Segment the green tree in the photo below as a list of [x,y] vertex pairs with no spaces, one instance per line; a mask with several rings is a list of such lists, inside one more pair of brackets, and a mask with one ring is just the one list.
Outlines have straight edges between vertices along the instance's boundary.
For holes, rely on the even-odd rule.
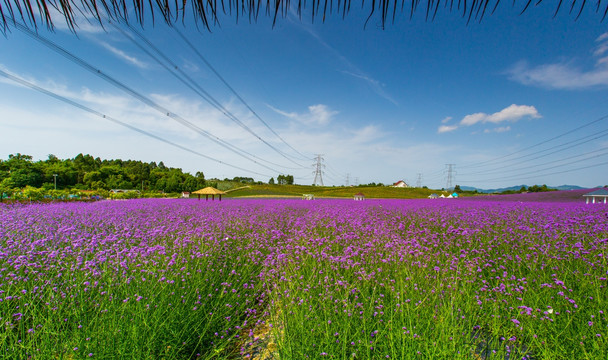
[[288,184],[291,185],[294,183],[294,179],[293,175],[279,175],[277,178],[277,183],[280,185],[284,185]]
[[167,192],[181,192],[183,188],[182,181],[181,177],[176,173],[174,172],[167,178],[165,187],[164,191]]
[[33,201],[37,201],[42,200],[44,195],[44,190],[29,186],[26,186],[23,190],[23,195],[28,199]]
[[190,176],[186,176],[186,178],[183,185],[183,191],[186,191],[190,192],[198,190],[201,187],[199,187],[197,178],[188,174]]
[[102,181],[102,176],[101,172],[97,171],[92,171],[87,173],[86,173],[84,177],[83,178],[83,183],[89,187],[90,189],[94,189],[91,185],[96,182]]
[[268,184],[274,185],[275,183],[275,182],[274,178],[270,178],[270,181],[269,179]]
[[29,185],[30,186],[39,187],[42,185],[43,179],[42,173],[39,166],[33,163],[32,156],[18,153],[9,155],[9,159],[3,163],[4,167],[8,169],[9,177],[11,180],[14,187],[22,188]]
[[197,181],[197,189],[199,189],[205,187],[206,183],[205,177],[203,172],[201,171],[197,171],[195,176]]

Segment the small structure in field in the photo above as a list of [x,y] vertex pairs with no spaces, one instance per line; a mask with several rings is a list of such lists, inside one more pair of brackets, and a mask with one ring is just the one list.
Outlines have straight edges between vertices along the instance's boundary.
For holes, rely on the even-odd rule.
[[225,195],[226,193],[212,187],[206,187],[206,188],[195,191],[192,193],[198,195],[198,199],[200,202],[201,195],[205,195],[207,202],[210,194],[212,196],[212,200],[214,200],[216,194],[219,198],[219,201],[221,201],[221,195]]
[[112,194],[117,194],[128,193],[135,192],[139,193],[139,190],[131,189],[111,189],[109,192]]
[[365,195],[363,193],[359,192],[360,193],[355,194],[353,198],[354,198],[355,201],[360,201],[365,200]]
[[314,200],[314,194],[303,194],[302,197],[303,200]]
[[454,193],[450,195],[454,198],[458,198],[459,196],[459,194],[455,192]]
[[190,192],[182,192],[181,195],[182,198],[189,198],[190,196]]
[[433,193],[429,195],[428,198],[431,199],[437,199],[439,196],[435,193]]
[[392,187],[403,188],[407,188],[410,186],[402,180],[400,180],[398,181],[392,185]]
[[604,188],[602,188],[583,195],[586,199],[586,203],[589,204],[591,198],[591,203],[598,203],[602,202],[605,204],[607,203],[608,193],[608,189]]

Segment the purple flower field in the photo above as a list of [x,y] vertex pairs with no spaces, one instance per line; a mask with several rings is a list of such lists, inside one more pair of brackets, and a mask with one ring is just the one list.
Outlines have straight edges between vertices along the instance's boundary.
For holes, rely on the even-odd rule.
[[454,199],[445,201],[431,200],[232,200],[217,202],[159,199],[37,205],[0,205],[0,357],[8,359],[240,359],[253,357],[248,349],[259,344],[260,327],[268,328],[276,340],[274,356],[281,359],[331,358],[336,359],[608,359],[608,259],[608,206],[569,202],[531,202]]

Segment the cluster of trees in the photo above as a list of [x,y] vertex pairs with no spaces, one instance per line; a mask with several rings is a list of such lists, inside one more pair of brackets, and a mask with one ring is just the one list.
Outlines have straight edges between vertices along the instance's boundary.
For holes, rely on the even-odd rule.
[[548,188],[546,184],[541,185],[543,186],[535,185],[531,186],[526,189],[524,185],[520,190],[520,192],[539,192],[556,191],[556,189],[554,189]]
[[544,185],[533,185],[528,187],[524,186],[523,186],[518,190],[506,190],[501,192],[500,194],[514,194],[530,192],[540,192],[557,191],[557,189],[549,188],[548,188],[546,184],[542,184]]
[[235,177],[231,180],[226,178],[224,181],[230,181],[243,183],[248,184],[252,184],[256,183],[254,179],[250,177],[237,177],[239,176]]
[[[293,185],[294,183],[294,179],[293,175],[278,175],[277,178],[276,184],[281,185]],[[275,184],[275,179],[273,178],[271,178],[268,183],[272,185],[273,184]]]
[[89,155],[78,154],[75,158],[62,160],[53,155],[49,155],[47,160],[34,162],[31,156],[17,153],[10,155],[7,160],[0,160],[0,189],[12,189],[29,187],[42,188],[47,190],[58,189],[104,190],[117,189],[134,189],[146,191],[176,192],[197,190],[205,186],[205,178],[203,172],[197,172],[194,176],[177,168],[166,167],[162,161],[158,164],[154,162],[146,163],[141,161],[127,160],[102,160]]

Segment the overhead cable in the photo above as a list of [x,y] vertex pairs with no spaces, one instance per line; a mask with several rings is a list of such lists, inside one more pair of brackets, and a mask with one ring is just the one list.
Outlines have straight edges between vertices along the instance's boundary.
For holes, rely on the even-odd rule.
[[265,121],[258,115],[256,111],[251,108],[251,107],[236,91],[219,73],[188,39],[178,29],[174,27],[175,31],[180,37],[191,49],[207,66],[218,78],[241,102],[259,121],[263,124],[280,140],[287,146],[302,157],[305,160],[312,160],[312,158],[308,157],[300,152],[292,146],[286,141]]
[[289,161],[301,167],[304,167],[290,158],[283,152],[265,140],[227,109],[216,99],[204,89],[177,65],[166,55],[139,32],[131,26],[127,27],[136,35],[151,49],[166,62],[171,66],[167,66],[155,56],[148,51],[129,35],[118,26],[112,22],[109,23],[124,36],[158,63],[181,82],[193,91],[221,113],[234,122],[253,136]]
[[475,164],[459,166],[459,168],[479,167],[485,164],[506,158],[516,154],[518,154],[528,150],[565,136],[587,127],[604,120],[608,119],[608,114],[599,118],[582,125],[553,137],[511,153],[495,158],[480,162]]
[[217,159],[201,153],[179,144],[173,142],[124,122],[121,121],[92,109],[58,94],[38,86],[25,80],[10,74],[0,69],[0,75],[22,85],[56,99],[94,115],[122,126],[147,136],[175,147],[193,154],[226,166],[246,172],[264,176],[269,176],[264,174],[237,166]]
[[83,68],[132,96],[175,121],[206,137],[221,146],[256,164],[274,172],[279,172],[279,171],[269,167],[251,158],[252,154],[233,145],[188,121],[158,104],[150,99],[134,90],[98,69],[94,67],[84,60],[71,53],[59,45],[48,39],[32,31],[19,23],[15,22],[14,26],[22,32]]

